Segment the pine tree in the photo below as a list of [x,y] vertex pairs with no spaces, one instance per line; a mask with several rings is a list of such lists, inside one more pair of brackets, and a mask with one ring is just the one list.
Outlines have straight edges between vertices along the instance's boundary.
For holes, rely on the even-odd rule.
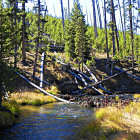
[[68,57],[70,58],[70,57],[74,58],[76,55],[75,54],[75,50],[74,52],[75,48],[75,42],[74,37],[75,39],[75,35],[74,24],[73,26],[72,21],[66,20],[65,31],[65,51]]
[[87,28],[85,21],[85,18],[81,10],[80,4],[78,0],[76,0],[74,3],[74,8],[72,9],[72,13],[68,22],[68,23],[65,28],[65,50],[69,57],[76,58],[78,58],[79,65],[81,61],[83,64],[84,59],[89,59],[90,49],[87,39],[87,34],[86,36]]

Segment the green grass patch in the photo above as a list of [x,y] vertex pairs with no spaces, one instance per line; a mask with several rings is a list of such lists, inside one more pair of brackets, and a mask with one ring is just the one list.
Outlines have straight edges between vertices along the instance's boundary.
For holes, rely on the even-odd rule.
[[3,101],[2,104],[4,106],[12,112],[12,114],[16,114],[19,115],[20,114],[20,110],[19,106],[16,101]]

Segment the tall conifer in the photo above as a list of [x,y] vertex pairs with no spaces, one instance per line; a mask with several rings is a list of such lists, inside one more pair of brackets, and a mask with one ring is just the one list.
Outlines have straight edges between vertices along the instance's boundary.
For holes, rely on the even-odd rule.
[[69,57],[75,58],[79,58],[78,59],[79,64],[81,61],[83,64],[84,59],[88,59],[89,58],[90,50],[87,39],[87,35],[86,34],[87,30],[87,26],[85,22],[85,18],[81,10],[80,4],[78,0],[76,0],[74,3],[74,8],[72,9],[72,13],[69,20],[67,26],[66,24],[65,33],[65,50]]

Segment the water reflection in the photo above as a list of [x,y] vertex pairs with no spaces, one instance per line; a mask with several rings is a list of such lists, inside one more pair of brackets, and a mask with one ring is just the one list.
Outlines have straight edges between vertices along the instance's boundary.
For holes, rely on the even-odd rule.
[[72,105],[60,103],[54,103],[56,104],[52,104],[41,106],[42,107],[29,106],[25,106],[21,107],[22,111],[22,114],[17,124],[11,127],[12,128],[5,129],[0,131],[0,138],[3,140],[30,140],[39,140],[37,139],[44,140],[56,140],[74,139],[75,134],[79,131],[81,127],[90,122],[93,118],[93,109],[86,109],[82,108],[79,106]]

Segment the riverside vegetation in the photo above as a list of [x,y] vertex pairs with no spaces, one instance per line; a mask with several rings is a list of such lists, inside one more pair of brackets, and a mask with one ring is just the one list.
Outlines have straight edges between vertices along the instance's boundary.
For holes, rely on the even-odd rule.
[[126,105],[122,106],[122,104],[120,104],[119,99],[120,98],[116,99],[118,102],[117,104],[108,106],[101,108],[96,109],[95,114],[95,120],[90,124],[84,128],[83,129],[80,133],[80,137],[77,137],[82,140],[86,139],[95,140],[93,139],[102,140],[108,139],[106,140],[118,140],[122,139],[127,140],[136,140],[140,139],[140,95],[135,93],[134,98],[138,98],[137,102],[131,102]]

